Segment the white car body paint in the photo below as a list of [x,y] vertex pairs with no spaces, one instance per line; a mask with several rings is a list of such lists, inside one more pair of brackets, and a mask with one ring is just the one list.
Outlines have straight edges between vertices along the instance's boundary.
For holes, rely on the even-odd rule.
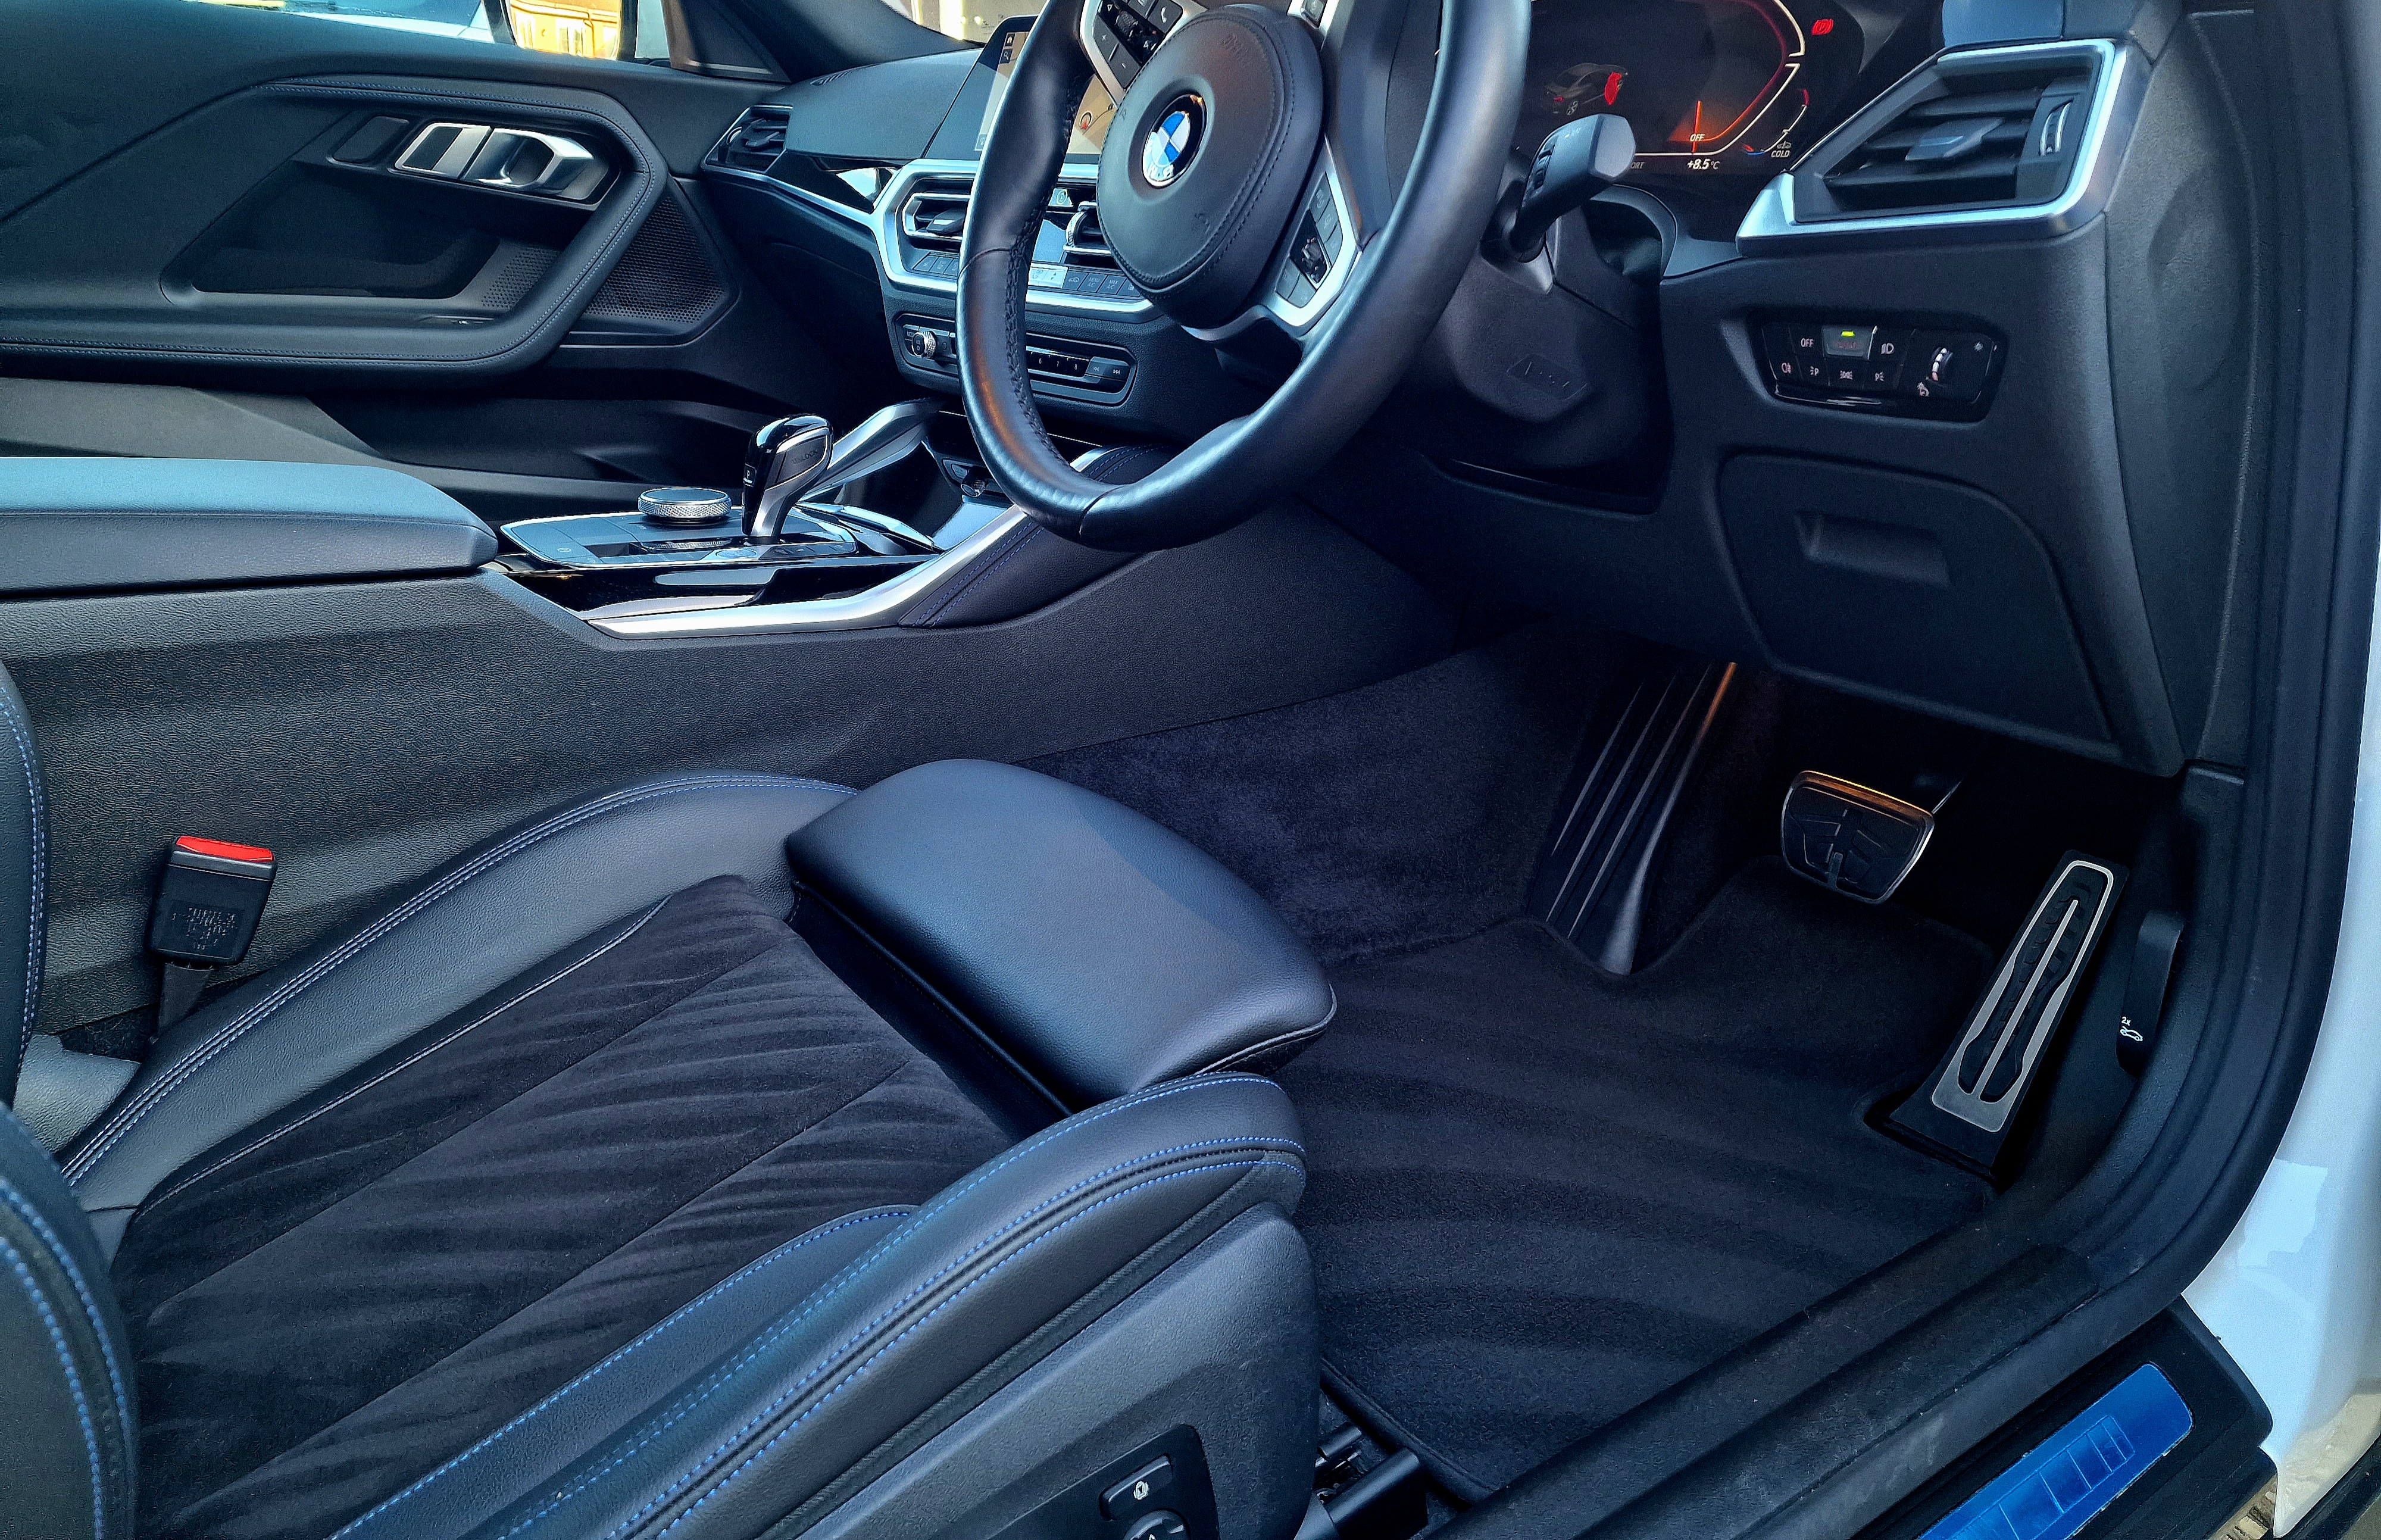
[[2286,1534],[2363,1455],[2381,1431],[2381,634],[2375,635],[2368,658],[2354,813],[2340,935],[2328,998],[2306,1079],[2275,1160],[2231,1235],[2184,1297],[2254,1385],[2274,1418],[2265,1448],[2278,1469],[2275,1531]]

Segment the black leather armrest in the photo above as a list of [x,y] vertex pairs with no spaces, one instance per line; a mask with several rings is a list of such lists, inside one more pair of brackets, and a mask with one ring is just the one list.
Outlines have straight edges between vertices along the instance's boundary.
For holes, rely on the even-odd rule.
[[444,493],[400,472],[375,467],[253,461],[84,458],[0,458],[0,594],[115,591],[236,583],[469,571],[495,555],[495,537],[476,517]]
[[1056,1108],[1081,1108],[1176,1077],[1216,1068],[1277,1068],[1324,1029],[1335,1004],[1328,983],[1310,953],[1252,890],[1194,847],[1144,817],[1095,794],[1012,765],[953,760],[894,776],[794,832],[787,845],[799,883],[877,948],[963,1028],[991,1045]]

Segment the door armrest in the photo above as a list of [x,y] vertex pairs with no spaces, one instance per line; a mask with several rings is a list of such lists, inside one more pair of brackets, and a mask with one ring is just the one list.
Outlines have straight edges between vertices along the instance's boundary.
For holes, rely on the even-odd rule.
[[498,544],[486,525],[444,493],[400,472],[377,467],[254,461],[89,458],[0,458],[0,595],[136,590],[467,572],[494,556]]

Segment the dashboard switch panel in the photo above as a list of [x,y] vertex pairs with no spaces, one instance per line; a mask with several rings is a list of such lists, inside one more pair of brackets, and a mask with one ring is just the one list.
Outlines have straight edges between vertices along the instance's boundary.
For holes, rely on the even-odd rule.
[[1781,398],[1817,405],[1892,415],[1972,421],[1984,415],[1999,374],[2003,348],[1998,339],[1982,331],[1900,324],[1864,317],[1821,320],[1774,320],[1758,324],[1756,335],[1771,391]]
[[[1036,390],[1055,389],[1062,395],[1079,392],[1104,398],[1118,397],[1128,390],[1135,369],[1131,356],[1120,348],[1030,334],[1027,339],[1028,370]],[[938,318],[903,316],[896,324],[896,343],[909,365],[956,377],[959,357],[954,324]]]

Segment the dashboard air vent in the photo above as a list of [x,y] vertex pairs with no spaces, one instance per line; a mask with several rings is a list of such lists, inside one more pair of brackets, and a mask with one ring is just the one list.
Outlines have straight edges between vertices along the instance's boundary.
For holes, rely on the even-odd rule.
[[913,245],[923,249],[956,251],[960,248],[966,226],[970,189],[966,182],[923,181],[904,202],[899,218],[902,232]]
[[2094,72],[2084,63],[2059,61],[1990,73],[1936,72],[1933,80],[1885,125],[1859,140],[1820,172],[1820,180],[1838,209],[1846,214],[2023,205],[2049,202],[2064,189],[2089,111]]
[[1111,268],[1117,266],[1113,253],[1100,225],[1096,202],[1086,200],[1075,207],[1065,226],[1065,253],[1069,263]]
[[716,164],[747,170],[765,172],[775,164],[786,146],[788,114],[778,109],[756,108],[746,111],[714,150],[711,159]]

